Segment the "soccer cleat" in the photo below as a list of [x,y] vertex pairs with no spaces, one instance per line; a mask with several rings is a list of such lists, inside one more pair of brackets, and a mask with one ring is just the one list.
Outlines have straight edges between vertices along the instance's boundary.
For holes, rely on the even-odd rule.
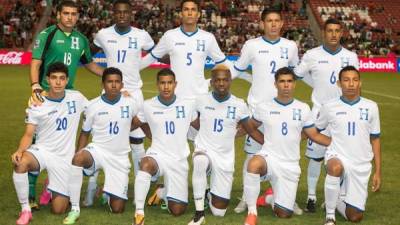
[[269,195],[273,195],[273,191],[272,188],[268,188],[262,195],[258,197],[256,205],[258,206],[256,207],[264,207],[268,205],[269,205],[266,201],[266,197]]
[[244,225],[256,225],[257,223],[257,215],[256,215],[252,213],[251,213],[247,215]]
[[210,190],[211,189],[207,188],[205,193],[204,204],[204,209],[208,209],[210,204],[211,204],[210,202],[212,197],[211,194]]
[[133,225],[144,225],[144,219],[145,219],[143,214],[135,214],[134,221]]
[[331,218],[327,218],[325,222],[325,225],[336,225],[336,223],[335,219]]
[[158,186],[160,187],[157,187],[153,194],[150,196],[147,202],[148,205],[151,206],[159,205],[162,199],[157,195],[157,191],[161,188],[163,188],[163,186]]
[[41,194],[40,197],[39,201],[40,205],[44,205],[44,206],[49,204],[51,200],[51,193],[47,188],[49,183],[48,178],[45,181],[45,183]]
[[160,203],[161,201],[160,206],[160,208],[163,210],[169,210],[168,207],[167,203],[165,201],[161,200]]
[[295,215],[302,215],[303,214],[303,210],[299,207],[297,203],[295,201],[293,212]]
[[247,208],[247,204],[246,203],[243,199],[238,199],[240,200],[238,204],[235,208],[234,210],[236,213],[240,213],[244,212]]
[[40,210],[40,208],[38,204],[35,200],[34,198],[29,198],[29,205],[31,209],[31,210],[36,211]]
[[196,211],[195,214],[192,219],[188,224],[189,225],[198,225],[205,224],[205,218],[204,211]]
[[316,201],[312,199],[308,199],[306,207],[304,210],[305,212],[314,213],[316,212]]
[[75,222],[79,219],[80,213],[80,211],[72,210],[68,213],[68,216],[63,220],[63,224],[75,224]]
[[93,189],[88,189],[86,193],[85,198],[83,202],[83,204],[85,207],[89,207],[93,205],[94,201],[94,198],[97,192],[97,188]]
[[32,220],[32,215],[31,211],[25,210],[20,213],[19,217],[16,222],[17,225],[25,225],[29,224],[30,220]]

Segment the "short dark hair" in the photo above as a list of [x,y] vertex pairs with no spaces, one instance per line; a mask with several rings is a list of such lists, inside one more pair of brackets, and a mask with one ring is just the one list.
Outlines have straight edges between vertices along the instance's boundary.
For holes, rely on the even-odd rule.
[[64,63],[60,62],[55,62],[53,63],[48,66],[48,70],[47,71],[46,76],[50,76],[50,74],[54,73],[61,72],[66,74],[66,77],[69,77],[68,70],[68,68]]
[[176,80],[176,78],[175,74],[171,69],[167,68],[165,68],[161,69],[159,72],[158,70],[157,77],[157,81],[159,81],[160,77],[163,76],[173,76],[174,80]]
[[188,2],[192,2],[196,4],[199,12],[200,10],[200,5],[198,1],[196,0],[182,0],[180,6],[181,12],[183,9],[183,7],[184,3]]
[[342,29],[343,25],[342,24],[338,19],[334,18],[330,18],[326,20],[324,24],[324,30],[326,29],[329,24],[334,24],[339,25]]
[[119,75],[121,79],[122,82],[123,76],[121,70],[117,68],[113,67],[109,67],[107,68],[103,71],[102,78],[102,82],[104,83],[106,79],[109,75]]
[[349,65],[350,66],[345,66],[345,67],[341,69],[338,76],[339,76],[339,77],[340,82],[342,78],[342,74],[345,72],[350,71],[355,71],[358,75],[359,79],[360,78],[360,74],[358,70],[358,69],[353,66]]
[[295,81],[296,79],[297,81],[297,78],[293,70],[294,69],[292,69],[288,67],[283,67],[279,69],[278,69],[275,74],[274,77],[275,77],[275,81],[277,81],[281,75],[291,75]]
[[132,5],[130,1],[128,0],[115,0],[113,4],[113,8],[114,7],[118,4],[125,4],[129,5],[130,9],[132,6]]
[[56,10],[57,8],[57,12],[61,12],[64,6],[65,7],[70,7],[78,9],[79,7],[77,3],[73,1],[69,0],[64,0],[62,1],[58,4]]
[[279,15],[282,20],[282,18],[281,11],[275,8],[266,8],[262,11],[261,16],[261,21],[264,21],[267,16],[268,15],[272,13],[275,13]]

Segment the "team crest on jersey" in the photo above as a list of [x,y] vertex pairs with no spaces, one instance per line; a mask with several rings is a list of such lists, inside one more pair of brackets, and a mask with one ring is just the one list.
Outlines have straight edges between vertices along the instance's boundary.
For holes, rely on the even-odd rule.
[[368,117],[369,115],[368,113],[369,109],[367,108],[359,108],[360,112],[360,120],[364,120],[368,121]]
[[129,118],[129,106],[122,106],[120,107],[121,111],[121,118]]
[[41,40],[37,39],[34,44],[33,48],[35,49],[39,47],[40,45],[40,41]]
[[75,49],[79,50],[80,49],[79,42],[79,37],[71,37],[71,49]]
[[288,48],[282,47],[280,47],[281,54],[281,58],[284,59],[288,59]]
[[68,112],[68,114],[71,114],[76,113],[76,102],[74,101],[69,101],[71,102],[67,102]]
[[301,121],[301,109],[293,109],[293,120],[296,120]]
[[134,48],[132,49],[137,49],[138,45],[138,42],[136,36],[135,38],[129,37],[128,48],[130,49]]
[[197,42],[197,46],[196,50],[199,51],[203,51],[204,53],[205,49],[205,40],[196,40]]
[[176,106],[176,118],[185,118],[185,111],[184,106]]
[[236,108],[237,107],[229,106],[227,108],[227,114],[226,118],[234,119],[235,118]]
[[350,59],[347,57],[341,57],[341,67],[343,68],[350,65]]

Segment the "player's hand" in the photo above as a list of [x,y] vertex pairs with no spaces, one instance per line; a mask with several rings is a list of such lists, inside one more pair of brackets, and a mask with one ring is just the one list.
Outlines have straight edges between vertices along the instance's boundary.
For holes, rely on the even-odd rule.
[[13,164],[18,165],[21,161],[23,153],[23,151],[19,150],[18,150],[14,153],[13,153],[11,157]]
[[131,96],[129,92],[126,90],[121,90],[121,94],[125,97],[130,97]]
[[377,173],[376,172],[373,176],[372,183],[372,191],[375,192],[379,191],[381,184],[381,175]]
[[41,105],[44,101],[44,97],[46,93],[47,92],[44,92],[41,86],[37,83],[32,85],[32,93],[31,97],[29,101],[29,105],[35,105],[33,106]]

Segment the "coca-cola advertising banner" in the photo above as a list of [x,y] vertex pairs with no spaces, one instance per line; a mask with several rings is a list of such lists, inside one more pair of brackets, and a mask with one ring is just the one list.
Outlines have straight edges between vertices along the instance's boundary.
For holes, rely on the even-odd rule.
[[13,51],[8,51],[0,50],[0,65],[29,65],[31,61],[32,54],[31,52]]

